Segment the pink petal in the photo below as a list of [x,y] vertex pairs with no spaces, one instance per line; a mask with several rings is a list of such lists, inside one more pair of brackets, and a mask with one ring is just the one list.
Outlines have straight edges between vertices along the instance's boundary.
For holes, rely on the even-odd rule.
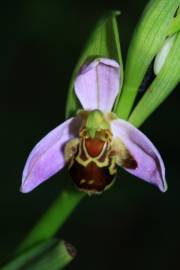
[[164,193],[167,189],[167,184],[165,178],[165,169],[163,161],[158,151],[148,138],[141,132],[136,128],[126,121],[117,119],[111,122],[112,133],[114,137],[119,137],[125,145],[130,153],[137,162],[137,168],[133,169],[125,169],[130,173],[150,183],[156,185]]
[[104,112],[108,112],[112,109],[115,99],[119,92],[120,68],[119,64],[115,61],[110,59],[103,58],[99,58],[87,65],[82,68],[75,81],[75,92],[77,96],[81,103],[82,107],[86,110],[91,110],[98,109]]
[[64,147],[67,141],[77,136],[80,127],[81,121],[80,117],[76,117],[68,120],[61,124],[50,132],[34,147],[29,156],[26,162],[24,170],[22,179],[21,192],[25,193],[29,192],[46,180],[63,168],[65,164],[64,157]]

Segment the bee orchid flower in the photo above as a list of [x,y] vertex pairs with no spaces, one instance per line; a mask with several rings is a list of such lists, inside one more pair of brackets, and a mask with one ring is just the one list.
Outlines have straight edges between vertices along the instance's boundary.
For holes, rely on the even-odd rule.
[[65,166],[67,166],[72,179],[77,188],[90,194],[95,193],[101,193],[112,185],[117,173],[117,167],[120,166],[130,173],[158,187],[163,193],[167,188],[165,177],[165,169],[163,161],[158,151],[149,139],[140,131],[128,122],[118,118],[115,114],[111,112],[116,98],[119,93],[120,79],[120,67],[118,63],[112,59],[102,58],[98,58],[88,64],[83,66],[76,78],[74,84],[75,93],[82,106],[82,110],[78,112],[76,116],[67,120],[46,135],[34,148],[27,159],[23,173],[21,189],[23,193],[29,192],[58,172]]

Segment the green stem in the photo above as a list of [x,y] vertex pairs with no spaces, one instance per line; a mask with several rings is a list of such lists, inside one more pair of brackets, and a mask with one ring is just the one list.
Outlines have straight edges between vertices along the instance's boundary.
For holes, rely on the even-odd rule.
[[81,200],[85,195],[85,193],[76,191],[76,190],[69,188],[67,188],[62,191],[60,195],[55,201],[52,205],[42,217],[38,223],[35,226],[27,237],[20,246],[18,250],[18,253],[23,251],[42,241],[46,240],[52,237],[64,223],[68,217]]

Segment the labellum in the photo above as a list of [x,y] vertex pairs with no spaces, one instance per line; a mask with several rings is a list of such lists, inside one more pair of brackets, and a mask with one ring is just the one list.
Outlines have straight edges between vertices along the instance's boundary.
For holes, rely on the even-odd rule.
[[65,158],[68,164],[69,171],[72,179],[75,184],[79,189],[84,191],[89,194],[96,193],[100,193],[105,190],[109,188],[113,183],[115,179],[117,172],[117,165],[123,165],[127,168],[135,168],[137,165],[135,161],[129,153],[123,144],[120,140],[113,140],[113,136],[109,128],[100,128],[103,127],[109,127],[108,123],[101,112],[97,110],[95,110],[88,113],[83,114],[86,115],[85,126],[80,129],[79,135],[79,139],[74,139],[68,142],[65,148]]

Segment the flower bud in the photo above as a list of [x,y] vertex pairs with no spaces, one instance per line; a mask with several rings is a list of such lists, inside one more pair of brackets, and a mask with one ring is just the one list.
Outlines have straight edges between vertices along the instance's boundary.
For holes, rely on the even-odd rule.
[[154,62],[154,72],[156,76],[159,73],[163,66],[167,57],[172,46],[175,40],[175,36],[177,35],[173,35],[173,36],[167,38],[164,43],[161,49],[157,55]]

